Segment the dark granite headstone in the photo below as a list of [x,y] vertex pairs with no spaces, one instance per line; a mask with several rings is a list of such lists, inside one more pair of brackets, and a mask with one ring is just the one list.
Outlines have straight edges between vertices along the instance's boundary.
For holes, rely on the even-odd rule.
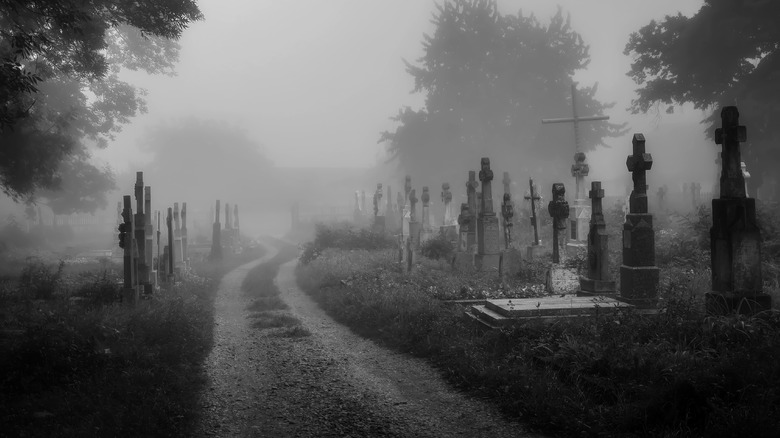
[[711,248],[712,292],[705,295],[705,300],[707,311],[714,314],[722,314],[734,312],[749,314],[771,308],[771,296],[763,292],[761,264],[761,234],[756,222],[755,200],[746,196],[745,182],[741,167],[740,142],[746,141],[746,128],[739,125],[739,113],[736,107],[728,106],[721,111],[722,127],[715,131],[716,143],[722,145],[722,167],[720,181],[720,198],[712,200],[713,225],[710,230]]
[[484,156],[481,160],[481,169],[479,174],[482,190],[481,209],[477,223],[478,245],[478,250],[475,262],[476,268],[481,271],[492,270],[498,270],[500,259],[500,253],[499,230],[498,219],[493,209],[492,190],[493,171],[490,168],[490,159]]
[[600,181],[592,181],[589,196],[591,200],[591,211],[590,228],[588,238],[588,275],[580,277],[580,290],[576,293],[580,296],[595,295],[603,295],[608,296],[617,294],[614,280],[610,280],[608,244],[608,236],[602,208],[602,200],[604,193]]

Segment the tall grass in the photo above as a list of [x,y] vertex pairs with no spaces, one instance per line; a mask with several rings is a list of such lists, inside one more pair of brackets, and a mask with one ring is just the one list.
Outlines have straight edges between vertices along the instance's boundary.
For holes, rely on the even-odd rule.
[[202,363],[213,344],[213,298],[219,280],[226,271],[261,255],[261,251],[256,249],[217,265],[200,265],[182,281],[131,307],[117,303],[119,279],[114,271],[68,273],[66,268],[31,263],[17,283],[9,287],[0,298],[0,340],[0,421],[3,436],[188,436],[198,412],[198,395],[204,383]]
[[519,417],[540,428],[565,435],[614,436],[775,436],[780,427],[780,314],[771,311],[750,318],[742,316],[709,317],[702,312],[701,294],[709,290],[701,285],[710,273],[685,266],[665,272],[661,293],[663,312],[658,316],[646,316],[625,310],[614,315],[561,320],[551,324],[530,322],[495,331],[483,331],[462,316],[465,308],[442,304],[439,291],[457,283],[459,277],[439,271],[433,274],[425,266],[405,276],[398,272],[385,252],[326,248],[315,261],[297,266],[298,284],[311,295],[336,319],[361,333],[400,350],[428,358],[456,385],[497,402],[508,415]]

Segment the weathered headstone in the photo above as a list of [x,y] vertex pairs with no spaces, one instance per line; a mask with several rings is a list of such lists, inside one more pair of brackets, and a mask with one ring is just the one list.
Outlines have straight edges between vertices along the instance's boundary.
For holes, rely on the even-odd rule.
[[652,168],[653,161],[651,154],[645,152],[645,137],[641,134],[635,134],[632,141],[633,147],[633,154],[628,156],[626,164],[628,169],[632,174],[633,190],[630,196],[630,212],[626,217],[623,233],[623,262],[620,268],[621,299],[628,302],[644,307],[652,307],[657,299],[659,279],[659,269],[655,265],[655,252],[653,222],[653,217],[648,212],[648,203],[646,177],[646,172]]
[[220,217],[220,200],[216,201],[215,215],[215,219],[213,224],[212,235],[212,243],[210,255],[210,259],[214,261],[222,260],[221,230]]
[[424,242],[430,239],[433,235],[433,230],[431,225],[430,210],[430,194],[428,186],[423,186],[421,198],[422,204],[422,219],[421,242]]
[[152,220],[151,201],[151,187],[145,185],[144,190],[144,222],[145,226],[144,231],[145,241],[144,252],[144,256],[148,277],[148,281],[144,286],[144,294],[151,294],[157,287],[157,272],[154,266],[154,232]]
[[131,305],[135,304],[138,299],[138,291],[136,287],[136,272],[134,268],[134,262],[133,258],[135,246],[135,239],[133,223],[132,200],[128,194],[123,197],[123,213],[122,211],[123,222],[120,226],[120,233],[121,245],[123,249],[123,274],[124,272],[122,298],[124,303]]
[[481,160],[481,169],[479,174],[482,190],[482,198],[481,202],[482,206],[477,223],[478,245],[478,251],[475,260],[475,266],[479,271],[498,270],[500,262],[500,251],[498,219],[493,209],[492,188],[493,172],[490,168],[490,159],[484,156]]
[[143,285],[145,291],[149,288],[150,280],[149,271],[151,270],[147,265],[145,256],[146,252],[145,248],[146,242],[146,217],[144,213],[144,193],[143,172],[137,172],[134,192],[136,203],[136,210],[134,220],[134,237],[136,244],[134,251],[138,251],[135,260],[137,276],[136,280],[138,284]]
[[408,225],[409,229],[409,237],[411,240],[411,249],[418,249],[420,245],[421,224],[416,218],[416,205],[418,201],[416,194],[416,190],[412,189],[409,195],[410,209],[410,217]]
[[468,203],[461,203],[461,212],[458,217],[459,229],[459,240],[457,250],[452,262],[454,271],[465,273],[470,273],[475,269],[474,260],[475,254],[469,243],[470,238],[473,238],[471,229],[475,228],[475,217],[469,210]]
[[470,220],[468,221],[467,238],[467,251],[473,254],[477,254],[477,203],[476,188],[480,185],[476,180],[476,171],[469,171],[469,178],[466,184],[467,190],[467,197],[468,209],[470,216]]
[[[187,218],[187,203],[183,201],[181,212],[181,239],[182,255],[183,265],[185,269],[189,269],[188,241]],[[236,208],[236,217],[237,215],[237,205]]]
[[174,267],[179,275],[183,269],[183,261],[181,233],[181,229],[179,204],[177,201],[174,205],[173,214],[174,226],[173,237],[174,241],[173,245]]
[[565,187],[563,183],[555,183],[552,187],[552,199],[548,205],[548,212],[552,219],[553,231],[552,254],[552,259],[553,263],[561,263],[561,258],[562,248],[564,248],[565,236],[565,231],[567,223],[567,219],[570,213],[568,203],[565,199]]
[[378,183],[376,190],[373,196],[374,214],[372,226],[374,231],[380,233],[384,233],[386,225],[386,217],[383,215],[379,215],[383,194],[382,183]]
[[589,195],[592,202],[592,213],[588,238],[588,275],[580,277],[580,285],[579,296],[600,295],[610,296],[617,295],[615,281],[610,279],[608,237],[602,207],[602,200],[604,193],[600,181],[592,181]]
[[440,228],[440,234],[444,236],[449,241],[457,248],[459,245],[459,237],[457,229],[452,216],[452,195],[449,183],[443,183],[442,186],[441,198],[444,208],[442,225]]
[[744,177],[741,170],[741,153],[739,143],[746,141],[746,128],[739,125],[739,113],[736,107],[729,106],[722,109],[721,114],[722,126],[715,131],[715,141],[722,146],[722,168],[720,182],[720,197],[712,200],[713,225],[710,230],[711,248],[712,292],[705,295],[706,310],[714,315],[734,312],[750,314],[771,308],[771,296],[763,292],[761,264],[761,236],[756,221],[755,199],[747,197]]
[[532,178],[529,178],[529,189],[528,194],[523,198],[530,203],[530,213],[529,218],[533,231],[533,238],[532,245],[529,245],[526,250],[526,258],[532,260],[537,257],[541,247],[539,238],[538,229],[539,223],[537,213],[537,203],[541,198],[538,192],[537,187]]
[[168,245],[167,248],[169,249],[168,254],[167,267],[168,278],[170,282],[175,282],[175,272],[174,247],[173,216],[171,207],[168,207],[166,221],[168,241]]

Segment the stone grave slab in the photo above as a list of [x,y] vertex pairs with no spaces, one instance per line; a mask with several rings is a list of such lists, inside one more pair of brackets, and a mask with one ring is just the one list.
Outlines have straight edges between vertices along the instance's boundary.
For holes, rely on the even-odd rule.
[[488,300],[482,305],[473,305],[469,310],[469,316],[491,327],[500,327],[519,321],[543,318],[558,318],[610,314],[622,309],[633,308],[633,306],[612,298],[599,296],[591,297],[580,297],[568,295],[562,297],[557,295],[552,297],[534,298],[500,299]]

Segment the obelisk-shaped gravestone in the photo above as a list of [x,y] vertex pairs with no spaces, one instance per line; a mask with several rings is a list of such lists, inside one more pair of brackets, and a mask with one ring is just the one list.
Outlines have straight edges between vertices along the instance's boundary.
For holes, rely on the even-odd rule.
[[588,296],[599,295],[612,296],[617,295],[615,281],[610,279],[608,236],[602,208],[602,200],[604,193],[600,181],[592,181],[589,196],[592,200],[591,209],[590,230],[588,236],[588,271],[586,276],[580,276],[580,287],[577,296]]
[[183,267],[182,246],[181,233],[181,228],[179,204],[177,201],[174,205],[173,215],[174,225],[174,240],[173,247],[174,267],[178,272],[180,274]]
[[715,131],[716,143],[722,145],[722,168],[720,180],[720,198],[712,200],[713,225],[710,230],[711,250],[712,292],[705,295],[706,310],[714,315],[734,312],[750,314],[771,308],[771,296],[763,292],[761,264],[761,236],[756,221],[755,199],[746,197],[745,182],[741,167],[740,142],[746,141],[746,128],[739,125],[739,114],[736,107],[728,106],[721,111],[722,127]]
[[477,203],[476,188],[480,185],[476,180],[476,171],[469,171],[469,178],[466,184],[467,190],[467,195],[468,209],[470,216],[468,223],[467,236],[467,251],[473,254],[477,253],[478,246],[477,243]]
[[492,188],[493,173],[490,167],[490,159],[484,156],[481,160],[481,169],[479,174],[482,190],[481,209],[477,223],[478,245],[478,251],[475,260],[475,265],[477,269],[481,271],[498,270],[500,261],[500,248],[498,219],[493,209]]
[[168,240],[168,267],[167,272],[169,277],[169,281],[175,282],[175,266],[174,251],[173,252],[174,244],[174,240],[173,217],[172,208],[168,206],[166,221]]
[[626,216],[623,233],[623,262],[620,268],[621,300],[644,307],[653,306],[657,300],[659,277],[659,269],[655,265],[655,250],[654,241],[653,218],[648,212],[648,205],[646,172],[652,168],[652,154],[646,153],[644,136],[640,134],[635,134],[632,141],[633,147],[633,154],[627,157],[627,169],[632,173],[633,187],[629,200],[629,212]]
[[144,257],[149,281],[144,286],[144,294],[151,294],[157,287],[157,272],[154,266],[154,232],[152,220],[151,201],[151,186],[144,186],[144,209],[145,225],[144,234],[145,238]]
[[137,177],[134,189],[134,193],[136,201],[136,210],[134,220],[134,237],[136,244],[137,255],[134,255],[135,259],[137,275],[137,282],[146,290],[149,286],[149,268],[146,262],[146,252],[145,248],[146,244],[146,218],[144,212],[144,193],[143,172],[137,172]]
[[416,196],[416,190],[412,189],[409,196],[410,208],[409,231],[409,239],[411,239],[411,247],[414,249],[418,249],[420,244],[421,224],[416,218],[416,206],[418,199]]
[[210,260],[214,261],[218,261],[222,259],[221,233],[220,214],[220,200],[216,200],[215,214],[212,232],[212,243],[210,256]]
[[181,239],[182,257],[184,268],[189,269],[188,244],[187,216],[187,203],[183,201],[181,212]]

